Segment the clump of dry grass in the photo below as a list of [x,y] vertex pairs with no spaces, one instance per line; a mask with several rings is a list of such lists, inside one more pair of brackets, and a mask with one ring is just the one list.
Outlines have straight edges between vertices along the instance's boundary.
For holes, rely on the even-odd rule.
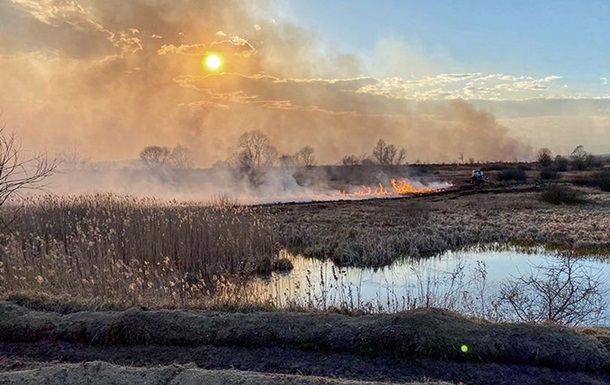
[[279,241],[286,247],[296,253],[323,259],[332,259],[337,265],[367,267],[385,266],[398,259],[405,258],[421,258],[448,250],[457,250],[484,244],[498,244],[519,243],[549,246],[553,249],[570,250],[580,254],[608,255],[608,228],[607,213],[610,208],[610,199],[603,193],[589,196],[590,205],[566,205],[552,206],[540,201],[538,193],[509,192],[505,193],[456,196],[448,195],[441,199],[433,197],[421,197],[405,199],[374,200],[357,202],[317,203],[288,206],[263,207],[258,209],[271,215]]
[[583,196],[584,195],[582,192],[566,186],[554,185],[549,188],[541,194],[541,200],[553,204],[557,205],[564,204],[568,204],[572,205],[582,203],[586,201]]
[[205,296],[226,286],[228,282],[241,276],[270,272],[277,254],[277,246],[272,232],[251,209],[221,198],[214,205],[186,204],[103,194],[72,197],[58,197],[50,196],[31,198],[24,201],[11,227],[12,232],[3,235],[0,244],[0,293],[17,292],[42,292],[54,295],[73,295],[93,300],[97,303],[117,302],[129,305],[157,303],[178,304]]

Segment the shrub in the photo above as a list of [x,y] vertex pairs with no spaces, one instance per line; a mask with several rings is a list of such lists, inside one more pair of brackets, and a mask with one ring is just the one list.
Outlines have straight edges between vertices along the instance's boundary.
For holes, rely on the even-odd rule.
[[592,271],[582,264],[572,255],[568,255],[560,261],[547,266],[539,266],[531,274],[512,279],[501,287],[501,301],[507,303],[519,321],[536,323],[543,322],[551,322],[566,325],[574,326],[597,321],[602,317],[605,307],[604,291],[602,287],[602,278],[600,274]]
[[554,160],[553,165],[555,170],[558,171],[566,171],[568,167],[568,159],[559,155],[557,155]]
[[575,190],[566,186],[561,186],[557,185],[552,187],[546,191],[542,193],[541,198],[544,201],[549,203],[558,205],[561,204],[576,204],[584,202],[583,195],[580,191]]
[[556,180],[561,178],[561,175],[556,171],[549,169],[545,169],[540,172],[540,179],[545,180]]
[[580,186],[595,187],[599,188],[603,191],[610,191],[610,171],[604,171],[600,172],[586,176],[580,176],[574,179],[573,183]]
[[502,171],[498,173],[496,177],[498,181],[516,181],[523,182],[527,181],[527,177],[526,172],[522,169],[513,168],[507,169]]
[[542,148],[538,150],[536,159],[541,166],[544,167],[548,167],[553,163],[553,159],[551,150],[547,148]]

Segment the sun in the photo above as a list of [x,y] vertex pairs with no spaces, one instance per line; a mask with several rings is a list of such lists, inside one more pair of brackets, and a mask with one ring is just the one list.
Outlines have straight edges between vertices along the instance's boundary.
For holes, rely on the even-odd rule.
[[221,56],[215,53],[210,53],[203,59],[203,63],[206,68],[211,71],[217,71],[221,69],[223,63],[222,60]]

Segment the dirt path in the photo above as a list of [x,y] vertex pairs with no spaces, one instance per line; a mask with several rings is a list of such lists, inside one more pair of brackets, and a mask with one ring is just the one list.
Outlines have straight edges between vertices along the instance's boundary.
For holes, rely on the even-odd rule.
[[[430,310],[393,315],[352,317],[340,315],[293,313],[238,313],[129,310],[125,312],[85,312],[63,315],[55,313],[34,311],[4,302],[0,308],[0,383],[55,383],[69,375],[81,379],[70,383],[104,384],[104,382],[87,382],[95,370],[122,373],[114,383],[127,384],[135,374],[152,376],[151,372],[138,372],[135,368],[144,367],[165,379],[173,364],[188,365],[175,370],[170,380],[150,383],[191,384],[197,378],[206,383],[216,383],[203,378],[224,378],[229,383],[282,383],[343,384],[327,380],[338,378],[347,380],[397,382],[430,380],[470,384],[519,384],[530,383],[575,384],[610,384],[610,354],[604,346],[602,336],[578,334],[575,330],[553,327],[493,324],[466,319],[444,311]],[[64,364],[99,361],[127,367],[115,368],[100,364],[96,367]],[[465,354],[455,347],[457,341],[468,341],[473,353]],[[302,377],[265,376],[277,373]],[[225,373],[229,369],[243,371],[248,373]],[[602,330],[598,334],[605,337],[608,331]],[[179,374],[190,380],[176,379]]]

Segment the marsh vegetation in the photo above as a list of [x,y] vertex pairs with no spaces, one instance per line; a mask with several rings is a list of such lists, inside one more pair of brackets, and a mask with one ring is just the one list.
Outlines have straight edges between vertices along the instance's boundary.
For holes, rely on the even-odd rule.
[[89,195],[74,197],[59,197],[43,196],[20,201],[5,210],[13,217],[11,229],[2,236],[0,260],[0,291],[5,295],[10,292],[28,292],[70,297],[98,306],[111,303],[126,306],[181,306],[190,300],[194,303],[205,302],[228,277],[238,277],[271,272],[278,250],[273,233],[250,208],[222,198],[208,204],[193,204],[161,201],[111,195]]

